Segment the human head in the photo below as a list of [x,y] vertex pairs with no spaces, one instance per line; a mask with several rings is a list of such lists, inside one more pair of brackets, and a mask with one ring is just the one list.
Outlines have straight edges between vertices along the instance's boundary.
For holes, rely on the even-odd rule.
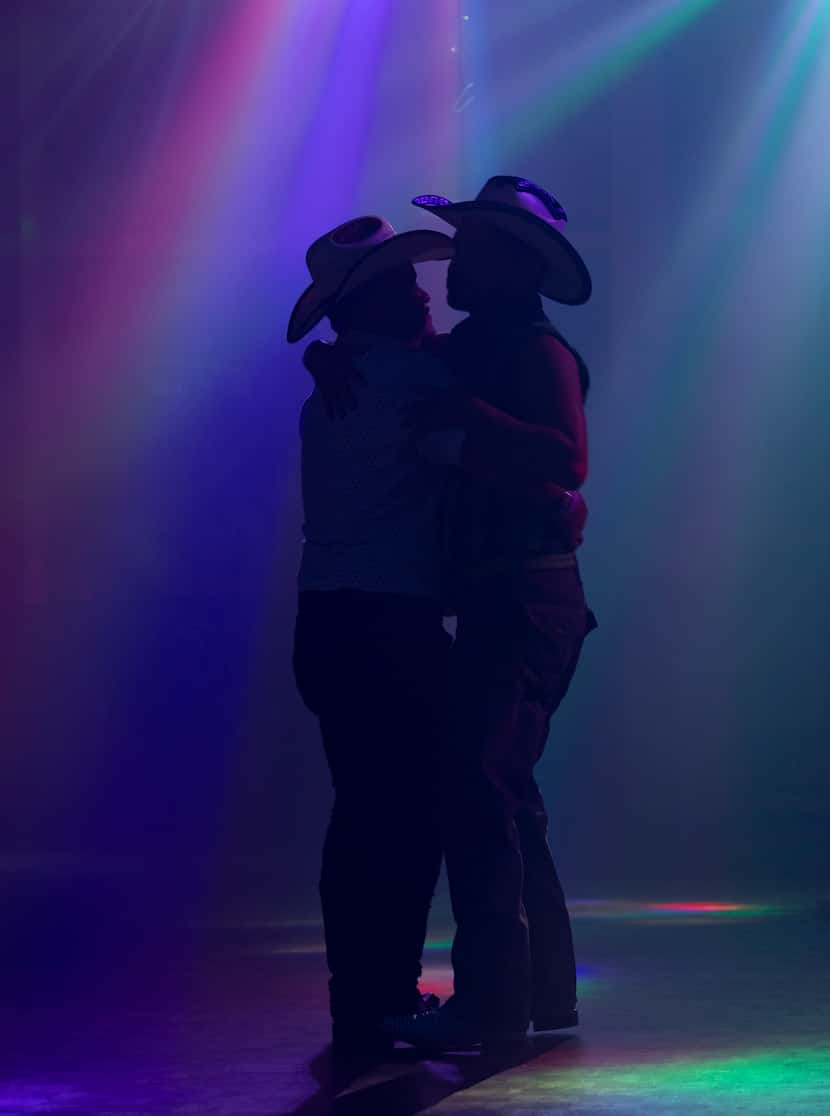
[[545,264],[541,256],[529,245],[507,232],[483,219],[470,218],[458,228],[453,241],[454,251],[447,273],[447,301],[452,308],[464,311],[473,311],[502,299],[519,299],[533,297],[539,291]]
[[450,304],[462,310],[484,309],[501,299],[521,299],[537,294],[567,305],[582,305],[591,295],[591,278],[584,261],[566,236],[567,216],[561,204],[547,190],[528,179],[509,175],[495,175],[488,180],[475,199],[455,203],[438,194],[423,194],[413,199],[413,204],[453,226],[457,233],[453,245],[455,261],[450,269],[448,293]]
[[415,267],[409,262],[380,273],[333,305],[328,316],[334,330],[339,334],[351,331],[359,331],[406,340],[413,340],[433,329],[429,307],[430,297],[419,285]]
[[417,229],[397,234],[388,221],[375,215],[351,219],[315,240],[306,253],[306,260],[312,281],[297,301],[291,313],[286,334],[289,344],[299,341],[326,316],[330,317],[338,331],[359,329],[410,339],[429,328],[428,297],[418,286],[414,265],[429,260],[447,260],[454,249],[450,237],[433,230]]

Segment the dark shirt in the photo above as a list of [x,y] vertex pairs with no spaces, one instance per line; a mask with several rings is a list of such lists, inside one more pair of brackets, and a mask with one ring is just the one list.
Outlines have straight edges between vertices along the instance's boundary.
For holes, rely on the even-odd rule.
[[539,416],[533,403],[561,373],[557,363],[557,347],[563,344],[575,361],[584,393],[589,375],[583,360],[545,316],[540,298],[524,302],[502,303],[485,314],[471,315],[454,329],[443,352],[453,372],[474,401],[466,423],[468,467],[460,472],[452,498],[450,548],[459,577],[492,561],[518,561],[571,549],[560,528],[561,488],[578,487],[584,478],[578,459],[585,454],[552,411]]

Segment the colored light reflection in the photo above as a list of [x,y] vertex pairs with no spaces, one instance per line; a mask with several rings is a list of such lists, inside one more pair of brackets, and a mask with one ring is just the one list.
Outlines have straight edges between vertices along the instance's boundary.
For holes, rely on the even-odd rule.
[[[436,963],[427,958],[424,964],[420,985],[423,990],[438,995],[442,1000],[453,994],[453,973],[451,965],[444,963]],[[599,976],[593,966],[577,965],[577,993],[579,1002],[597,998],[608,988],[608,981]]]
[[449,950],[452,946],[453,937],[442,937],[440,938],[432,938],[427,941],[425,949],[429,951],[436,951]]
[[599,919],[653,921],[664,921],[672,919],[708,921],[716,919],[763,918],[780,915],[800,909],[797,904],[769,904],[703,900],[666,902],[594,899],[590,900],[574,900],[568,906],[573,919]]
[[684,913],[693,914],[697,913],[706,914],[721,913],[725,914],[736,913],[753,913],[755,908],[748,904],[700,902],[689,902],[686,903],[646,904],[647,908],[658,913]]
[[452,967],[448,964],[435,964],[428,961],[423,967],[420,983],[421,989],[437,995],[443,1000],[453,994],[454,988]]
[[68,1111],[81,1112],[84,1102],[89,1100],[89,1095],[75,1087],[19,1080],[11,1080],[0,1085],[0,1113],[6,1113],[12,1116],[23,1116],[24,1113]]
[[[716,900],[641,901],[606,899],[584,899],[570,901],[569,910],[572,920],[617,920],[645,924],[668,923],[705,925],[717,921],[772,918],[796,913],[804,908],[799,903],[756,903]],[[312,920],[285,922],[266,920],[241,924],[234,928],[254,933],[272,930],[280,937],[292,940],[269,944],[266,952],[274,954],[311,954],[323,952],[322,923]],[[426,957],[450,951],[453,941],[451,930],[443,930],[428,939],[425,948]],[[580,980],[595,983],[593,973],[584,968],[579,968]]]
[[[825,1112],[830,1078],[830,1044],[763,1049],[720,1056],[706,1056],[625,1062],[595,1066],[563,1064],[556,1058],[534,1063],[533,1069],[509,1074],[511,1100],[521,1097],[522,1112],[578,1111],[643,1116],[678,1112],[690,1116],[700,1113],[750,1111],[756,1116]],[[506,1084],[495,1080],[475,1089],[476,1112],[503,1110]],[[445,1105],[448,1112],[460,1106],[453,1097]]]

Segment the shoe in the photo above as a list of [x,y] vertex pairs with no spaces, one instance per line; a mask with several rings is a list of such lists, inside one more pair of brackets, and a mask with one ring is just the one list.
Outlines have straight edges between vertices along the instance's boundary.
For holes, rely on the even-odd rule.
[[344,1088],[357,1078],[390,1059],[394,1046],[394,1039],[384,1034],[376,1027],[369,1031],[362,1028],[351,1028],[351,1033],[338,1026],[334,1026],[330,1051],[331,1085],[336,1091]]
[[547,1010],[534,1015],[532,1025],[534,1033],[566,1029],[578,1026],[579,1022],[578,1011],[574,1008]]
[[416,1008],[414,1014],[419,1015],[431,1011],[437,1011],[440,1007],[440,999],[436,994],[430,993],[422,993],[418,993]]
[[332,1023],[332,1052],[338,1060],[347,1063],[351,1060],[381,1060],[391,1052],[394,1042],[379,1024],[369,1024],[362,1022],[342,1022]]
[[[395,1040],[379,1022],[367,1021],[365,1017],[342,1018],[332,1024],[332,1054],[337,1063],[348,1069],[353,1065],[369,1065],[385,1060],[394,1048]],[[412,1003],[412,1018],[439,1009],[441,1000],[436,994],[418,992]]]
[[526,1040],[526,1029],[496,1027],[461,1019],[447,1005],[437,1010],[429,1010],[414,1015],[394,1017],[384,1021],[383,1030],[389,1036],[419,1048],[433,1052],[473,1050],[479,1048],[483,1050],[496,1050],[523,1044]]

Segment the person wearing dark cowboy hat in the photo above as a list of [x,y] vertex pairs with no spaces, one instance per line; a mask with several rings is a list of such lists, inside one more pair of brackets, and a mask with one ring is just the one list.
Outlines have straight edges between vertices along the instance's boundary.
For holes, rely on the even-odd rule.
[[[449,257],[453,243],[443,234],[423,230],[397,235],[382,218],[367,217],[348,222],[315,241],[306,258],[314,281],[299,300],[289,322],[288,341],[297,342],[327,315],[338,337],[329,354],[361,377],[360,406],[340,409],[340,421],[331,421],[328,395],[319,383],[303,408],[301,422],[304,534],[294,661],[299,693],[319,721],[335,790],[335,803],[324,846],[321,886],[335,1048],[358,1060],[383,1056],[394,1040],[380,1030],[383,1018],[421,1011],[437,1003],[436,997],[421,997],[417,987],[428,912],[441,860],[441,833],[425,803],[425,783],[438,770],[447,736],[448,637],[442,626],[446,582],[441,511],[447,491],[447,464],[458,459],[458,431],[428,431],[414,441],[400,414],[446,392],[451,380],[446,364],[436,356],[427,295],[418,287],[414,262]],[[563,538],[578,539],[584,519],[582,503],[557,487],[542,482],[532,488],[532,500],[559,507]]]
[[529,494],[542,481],[575,491],[586,480],[588,457],[583,401],[588,388],[588,371],[582,359],[545,317],[540,295],[572,306],[588,301],[592,285],[584,262],[564,234],[566,213],[549,193],[526,179],[500,175],[488,181],[475,201],[453,204],[437,196],[418,197],[413,204],[444,219],[457,230],[447,280],[448,303],[470,314],[452,333],[442,350],[455,375],[455,386],[420,414],[421,430],[462,429],[453,517],[456,537],[458,631],[451,657],[451,732],[442,780],[442,839],[457,930],[453,946],[454,994],[440,1009],[387,1021],[387,1032],[399,1039],[433,1049],[449,1049],[522,1038],[532,1021],[535,1030],[567,1028],[577,1024],[575,963],[568,912],[547,839],[547,813],[533,772],[546,744],[552,716],[570,686],[585,636],[597,624],[586,604],[575,552],[564,543],[551,511]]

